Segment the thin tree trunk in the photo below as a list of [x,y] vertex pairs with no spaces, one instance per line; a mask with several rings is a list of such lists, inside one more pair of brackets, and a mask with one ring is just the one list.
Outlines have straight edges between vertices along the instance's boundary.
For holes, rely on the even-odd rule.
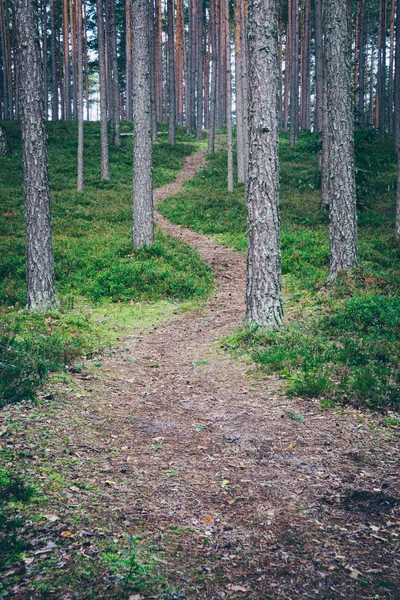
[[224,32],[225,36],[226,72],[226,105],[227,139],[228,161],[228,192],[233,192],[234,187],[233,182],[233,145],[232,122],[232,111],[231,104],[232,106],[231,79],[231,58],[230,35],[229,4],[229,0],[225,0],[225,8],[224,12],[225,22]]
[[382,137],[385,133],[385,129],[386,87],[386,0],[381,0],[380,5],[379,43],[378,58],[378,84],[377,105],[378,109],[377,113],[378,117],[378,122],[377,124]]
[[211,55],[210,51],[211,41],[210,24],[208,27],[205,19],[204,30],[204,42],[206,50],[204,54],[204,89],[203,93],[204,99],[204,128],[207,129],[209,128],[209,120],[210,116],[209,111],[210,78],[210,59]]
[[133,34],[133,80],[134,88],[133,101],[134,129],[134,168],[133,191],[133,244],[136,249],[153,243],[154,237],[153,195],[152,186],[152,151],[150,73],[150,52],[148,34],[148,7],[147,0],[133,0],[132,8]]
[[70,81],[70,69],[69,46],[68,14],[68,0],[63,0],[63,42],[64,64],[64,74],[63,78],[64,84],[64,120],[71,120],[71,104]]
[[83,191],[84,185],[84,110],[83,104],[84,100],[83,69],[83,30],[82,7],[82,0],[75,0],[76,4],[76,11],[77,61],[77,108],[78,130],[78,178],[77,185],[78,191]]
[[298,0],[291,0],[291,39],[290,48],[291,52],[290,63],[290,145],[294,147],[298,134],[299,112],[299,63],[298,40]]
[[156,58],[155,29],[155,11],[154,0],[150,0],[149,5],[149,38],[150,60],[150,78],[151,100],[151,112],[152,134],[152,140],[157,142],[157,113],[156,96],[157,90],[156,77],[155,56]]
[[106,93],[106,89],[107,85],[106,80],[105,49],[104,27],[103,12],[103,0],[96,0],[97,14],[98,44],[99,73],[100,93],[100,122],[101,134],[101,178],[104,180],[110,180],[109,154],[108,135],[107,116]]
[[366,5],[366,0],[361,0],[360,13],[359,43],[358,64],[358,115],[361,128],[365,129],[365,73],[366,51],[365,45]]
[[241,24],[240,28],[241,42],[241,67],[240,71],[241,75],[241,87],[243,110],[242,108],[243,122],[243,157],[244,179],[245,186],[247,183],[248,175],[249,153],[249,82],[248,75],[249,71],[248,58],[248,49],[247,38],[248,22],[247,11],[248,7],[247,0],[241,0],[240,5],[240,18]]
[[2,157],[7,156],[11,154],[11,149],[7,139],[6,131],[3,125],[0,122],[0,156]]
[[393,120],[394,112],[394,91],[393,87],[394,79],[394,32],[395,10],[395,1],[397,0],[392,0],[391,12],[390,27],[390,40],[389,63],[389,71],[388,94],[388,130],[390,134],[394,133],[394,118]]
[[120,128],[120,92],[118,68],[117,46],[116,27],[115,2],[117,0],[110,0],[110,9],[109,13],[110,19],[110,53],[112,76],[112,89],[110,89],[110,94],[112,94],[113,98],[112,106],[113,136],[114,145],[118,147],[121,145]]
[[315,89],[316,97],[314,121],[314,127],[315,131],[320,132],[322,131],[323,109],[323,93],[324,88],[323,75],[323,29],[322,6],[322,0],[315,0]]
[[241,52],[242,52],[240,36],[240,8],[239,4],[241,0],[235,0],[234,15],[234,36],[235,58],[235,86],[236,108],[236,129],[237,151],[237,162],[238,182],[244,182],[244,160],[243,137],[243,109],[241,63]]
[[204,56],[204,5],[203,0],[198,0],[197,15],[198,19],[197,20],[197,95],[196,97],[197,101],[196,112],[196,136],[197,140],[202,140],[203,120],[203,80],[204,74],[203,70]]
[[127,121],[132,121],[132,50],[131,43],[132,39],[131,30],[131,0],[125,0],[126,33],[126,43],[125,47],[126,57],[126,118]]
[[302,94],[302,109],[301,113],[302,129],[305,130],[310,130],[310,36],[311,14],[311,9],[310,0],[305,0],[304,11],[303,47],[302,60],[302,82],[301,86]]
[[36,16],[36,6],[32,0],[14,0],[14,8],[18,55],[19,81],[25,82],[20,91],[20,103],[22,135],[25,208],[27,304],[30,310],[43,311],[57,309],[58,303],[55,286],[54,262],[52,246],[50,198],[47,149],[43,105],[43,85]]
[[155,58],[157,70],[157,118],[160,123],[163,119],[163,68],[162,45],[162,7],[161,0],[155,0],[155,7],[157,28],[156,41],[156,47]]
[[90,109],[89,76],[88,49],[87,32],[87,20],[86,1],[88,0],[83,0],[84,16],[84,59],[85,81],[85,86],[86,108],[86,118],[88,122],[90,119]]
[[179,125],[183,126],[183,96],[184,74],[184,38],[185,34],[184,23],[184,11],[183,0],[177,0],[176,13],[176,54],[175,59],[177,90],[177,116]]
[[395,81],[394,85],[395,91],[394,103],[395,101],[394,116],[395,138],[396,149],[400,149],[400,0],[396,0],[396,40],[395,63]]
[[9,68],[9,63],[7,55],[6,21],[4,17],[4,11],[3,2],[0,1],[0,32],[1,40],[2,62],[2,73],[3,95],[4,119],[10,119],[12,111],[11,108],[11,88],[9,84],[9,78],[8,74]]
[[[284,131],[288,131],[289,108],[290,86],[290,36],[291,28],[290,24],[291,6],[291,0],[288,0],[288,21],[286,26],[285,41],[285,93],[283,115],[283,127]],[[318,2],[323,0],[315,0]]]
[[42,56],[43,78],[43,85],[44,107],[44,112],[46,121],[48,117],[48,89],[47,48],[47,0],[43,0],[42,13]]
[[371,55],[370,78],[370,89],[369,98],[370,102],[369,107],[369,122],[370,126],[376,126],[376,122],[374,119],[374,66],[375,44],[375,37],[372,37],[371,44]]
[[250,154],[249,175],[247,191],[248,213],[248,244],[246,306],[246,318],[249,323],[258,325],[267,329],[278,329],[283,323],[283,310],[281,278],[280,229],[279,206],[278,120],[278,89],[279,81],[278,58],[278,21],[277,0],[249,0],[249,47],[250,135]]
[[325,48],[329,146],[329,194],[330,216],[330,265],[329,280],[335,280],[340,272],[347,272],[357,265],[357,230],[353,124],[352,103],[351,36],[351,15],[348,0],[325,0],[326,20],[326,43]]
[[355,28],[354,47],[353,70],[353,79],[354,101],[354,106],[358,106],[358,68],[359,46],[359,27],[360,5],[360,0],[355,0]]
[[77,0],[70,0],[70,16],[71,38],[71,43],[72,71],[72,83],[73,115],[73,119],[77,121],[77,114],[78,110],[77,105],[78,104],[77,97],[77,79],[78,75],[77,70],[77,63],[76,32],[76,4]]
[[55,17],[55,13],[54,0],[50,0],[50,20],[51,42],[51,73],[52,95],[51,99],[52,115],[52,120],[58,120],[58,88],[57,65],[56,37]]
[[175,144],[175,133],[176,111],[176,100],[175,96],[176,92],[175,81],[175,55],[174,32],[174,0],[167,0],[168,39],[168,86],[169,102],[168,125],[168,142],[171,144]]
[[215,147],[215,136],[216,114],[217,75],[218,68],[217,65],[217,41],[216,18],[215,12],[216,6],[216,0],[210,0],[210,16],[211,38],[212,65],[211,80],[210,114],[210,118],[208,140],[208,153],[214,153]]

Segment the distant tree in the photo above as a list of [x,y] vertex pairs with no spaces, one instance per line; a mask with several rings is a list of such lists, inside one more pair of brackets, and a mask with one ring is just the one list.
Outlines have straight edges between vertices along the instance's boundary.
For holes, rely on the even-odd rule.
[[44,116],[42,70],[38,40],[36,3],[32,0],[14,0],[15,25],[18,53],[18,80],[24,83],[20,87],[20,111],[22,134],[25,209],[26,237],[26,261],[27,305],[31,310],[42,311],[58,308],[58,303],[55,286],[54,263],[52,245],[48,162]]
[[98,40],[99,75],[100,93],[100,100],[101,154],[101,178],[104,180],[110,180],[109,154],[108,134],[107,115],[107,82],[106,67],[105,44],[104,30],[103,9],[103,0],[96,0],[97,16]]
[[0,156],[5,156],[10,155],[11,151],[7,138],[6,131],[3,125],[0,122]]
[[78,180],[77,185],[78,191],[82,191],[84,186],[84,149],[83,145],[84,139],[84,131],[83,127],[84,121],[83,92],[83,29],[82,6],[82,0],[75,0],[76,18],[77,54],[77,108],[78,130]]
[[330,266],[329,279],[334,280],[340,271],[348,272],[357,264],[357,229],[353,118],[352,101],[353,89],[351,55],[351,16],[349,0],[325,0],[325,22],[326,34],[325,55],[329,148],[328,165],[329,181],[328,188],[330,212]]
[[151,120],[150,69],[150,52],[148,34],[148,18],[149,14],[147,0],[133,0],[132,5],[133,37],[133,104],[134,126],[134,155],[133,208],[133,244],[137,248],[154,243],[154,238],[153,196],[152,187],[152,143]]
[[278,329],[283,324],[283,311],[281,279],[279,198],[278,127],[279,122],[278,107],[278,90],[279,80],[278,57],[278,0],[249,0],[249,101],[250,132],[249,145],[249,173],[247,189],[248,215],[248,244],[246,306],[246,317],[249,323],[256,324],[264,328]]
[[175,72],[175,55],[174,32],[174,0],[167,0],[168,33],[168,85],[169,101],[168,134],[168,141],[171,145],[175,143],[176,104],[176,91],[175,87],[176,83]]

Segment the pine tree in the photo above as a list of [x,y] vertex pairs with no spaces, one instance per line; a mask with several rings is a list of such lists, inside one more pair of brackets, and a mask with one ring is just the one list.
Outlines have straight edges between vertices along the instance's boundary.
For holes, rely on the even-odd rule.
[[55,285],[54,262],[52,244],[49,182],[48,171],[48,161],[44,118],[42,69],[38,37],[35,0],[14,0],[15,23],[18,52],[18,78],[25,83],[20,90],[20,110],[22,135],[25,212],[27,305],[29,309],[37,311],[51,310],[58,307]]
[[248,245],[246,307],[246,317],[248,322],[269,329],[279,328],[283,322],[283,309],[281,283],[280,227],[278,194],[279,186],[278,141],[278,89],[279,81],[278,58],[278,13],[277,0],[249,0],[249,38],[250,146],[249,176],[247,190],[248,214]]

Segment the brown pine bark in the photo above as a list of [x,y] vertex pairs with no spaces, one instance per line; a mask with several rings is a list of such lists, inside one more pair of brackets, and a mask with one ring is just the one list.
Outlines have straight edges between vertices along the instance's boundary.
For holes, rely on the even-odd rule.
[[154,237],[153,195],[152,186],[152,150],[150,72],[150,54],[148,34],[148,7],[147,0],[133,0],[132,5],[133,39],[133,85],[134,145],[133,212],[133,244],[136,249],[153,243]]
[[395,90],[394,97],[394,127],[396,148],[400,149],[400,0],[396,0],[396,30],[395,37],[396,41],[395,58],[395,72],[394,76],[395,80],[394,86]]
[[64,120],[71,120],[71,102],[70,79],[70,65],[69,42],[69,31],[68,8],[68,0],[63,0],[63,50],[64,68],[63,72],[64,94]]
[[204,100],[204,128],[207,129],[209,128],[210,111],[209,105],[210,85],[210,71],[211,49],[210,51],[211,43],[211,36],[210,27],[205,21],[204,28],[204,42],[206,50],[204,54],[204,94],[203,92]]
[[378,58],[378,72],[377,95],[377,126],[382,137],[384,135],[386,127],[386,80],[386,7],[387,5],[386,0],[380,0],[380,7],[379,37]]
[[366,37],[365,33],[366,23],[366,0],[361,0],[360,9],[359,31],[358,66],[358,117],[361,129],[365,129],[365,87],[366,73],[365,69],[366,59]]
[[10,119],[12,114],[11,103],[11,88],[9,84],[9,75],[10,65],[7,53],[7,36],[6,21],[4,11],[3,2],[0,2],[0,32],[1,40],[2,68],[3,101],[3,111],[4,119]]
[[43,79],[43,86],[44,108],[44,114],[46,120],[48,117],[48,79],[47,46],[47,0],[43,0],[42,11],[42,57]]
[[[288,131],[289,109],[290,87],[290,38],[291,26],[290,22],[291,18],[291,0],[288,0],[287,6],[288,8],[288,21],[286,26],[285,37],[285,93],[284,97],[283,118],[283,127],[284,131]],[[317,2],[322,0],[316,0]]]
[[229,3],[229,0],[225,0],[224,19],[225,54],[226,58],[226,108],[227,138],[228,162],[228,192],[233,192],[234,187],[233,182],[233,143],[232,120],[232,104],[231,81],[231,58],[230,35]]
[[175,132],[176,110],[176,100],[175,96],[176,92],[175,81],[175,55],[174,32],[174,0],[167,0],[167,10],[168,32],[168,91],[169,101],[168,105],[169,109],[168,116],[168,142],[171,144],[175,144]]
[[104,29],[103,0],[96,0],[97,14],[98,44],[99,73],[100,95],[100,126],[101,130],[100,134],[101,142],[101,178],[104,180],[110,180],[109,152],[107,114],[106,93],[107,85],[106,80],[105,47]]
[[83,73],[83,29],[82,6],[82,0],[75,0],[76,18],[75,17],[76,29],[77,68],[77,109],[78,131],[78,168],[77,187],[78,191],[83,191],[84,187],[84,96]]
[[87,16],[86,1],[88,0],[83,0],[84,18],[84,60],[85,82],[85,88],[86,110],[86,120],[89,121],[90,119],[90,103],[89,80],[89,74],[88,51],[87,28]]
[[125,45],[126,59],[125,67],[126,73],[126,121],[132,121],[132,50],[131,43],[132,39],[131,30],[131,0],[125,0],[126,35]]
[[391,10],[390,27],[390,35],[389,58],[388,92],[388,132],[392,134],[394,133],[394,87],[393,89],[394,81],[394,42],[395,8],[395,4],[396,0],[392,0]]
[[249,175],[247,191],[248,215],[248,246],[246,300],[246,318],[248,322],[266,329],[277,329],[283,325],[283,310],[281,276],[279,197],[278,128],[278,90],[279,80],[278,57],[278,21],[277,0],[249,0],[249,40],[250,144],[250,152]]
[[315,131],[320,132],[322,131],[323,109],[323,95],[324,91],[323,72],[323,35],[322,0],[315,0],[315,96],[316,94],[314,121],[314,127]]
[[354,101],[354,106],[358,106],[358,68],[359,46],[359,28],[360,6],[360,0],[355,0],[355,25],[354,46],[353,69],[353,79]]
[[242,53],[240,34],[240,0],[235,0],[234,13],[234,38],[235,60],[235,87],[236,109],[236,134],[237,156],[237,164],[238,182],[244,182],[244,163],[243,134],[243,110],[241,62],[241,51]]
[[310,101],[310,47],[311,7],[310,0],[305,0],[304,7],[304,12],[302,44],[302,66],[301,89],[302,102],[301,105],[301,126],[303,130],[311,130]]
[[348,0],[325,0],[326,19],[325,17],[326,37],[325,50],[329,148],[329,195],[330,217],[330,262],[329,279],[333,282],[341,272],[347,272],[357,265],[357,229],[353,122],[352,101],[353,87],[351,61],[351,15]]
[[217,54],[217,38],[216,15],[215,13],[216,9],[216,0],[210,0],[210,18],[211,38],[211,83],[210,106],[210,118],[208,138],[208,153],[214,153],[215,147],[215,137],[216,115],[217,76],[218,68],[217,63],[218,59]]
[[197,140],[202,140],[203,120],[203,79],[204,75],[203,71],[204,61],[204,5],[203,0],[197,0],[198,4],[197,9],[197,73],[196,108],[196,136]]
[[78,75],[77,71],[77,67],[76,28],[76,4],[77,0],[70,0],[70,20],[71,42],[71,52],[72,74],[72,89],[73,111],[73,119],[77,121],[77,103],[78,105],[77,96],[77,79]]
[[375,47],[375,38],[373,35],[371,42],[371,56],[370,73],[369,108],[369,125],[376,127],[375,113],[374,108],[374,69]]
[[179,125],[183,126],[184,110],[183,102],[184,94],[184,45],[185,41],[184,18],[184,11],[183,0],[177,0],[176,11],[176,54],[175,59],[177,90],[177,113]]
[[51,88],[52,92],[51,101],[51,106],[52,120],[58,120],[58,105],[59,101],[58,94],[57,61],[57,57],[56,42],[57,44],[56,36],[55,13],[54,0],[50,0],[50,26],[51,48]]
[[32,0],[15,0],[13,4],[18,52],[18,64],[19,80],[25,82],[20,91],[20,110],[22,135],[25,212],[26,265],[27,303],[29,310],[44,311],[56,309],[58,304],[55,286],[54,261],[52,246],[50,198],[47,151],[43,104],[43,83],[40,53],[38,39],[36,6]]
[[299,123],[299,62],[298,39],[298,0],[291,0],[291,13],[290,52],[291,50],[290,59],[290,145],[294,146],[298,137]]

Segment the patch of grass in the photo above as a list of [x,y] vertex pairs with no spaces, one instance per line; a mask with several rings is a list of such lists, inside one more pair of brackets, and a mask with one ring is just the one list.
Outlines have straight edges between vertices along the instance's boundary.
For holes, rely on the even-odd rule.
[[[121,148],[110,147],[111,180],[103,183],[100,178],[100,144],[98,123],[85,123],[85,192],[76,192],[77,123],[47,123],[57,290],[61,301],[61,309],[50,315],[33,315],[25,310],[25,262],[21,148],[19,123],[7,121],[6,128],[13,151],[12,157],[0,158],[0,193],[2,218],[0,222],[0,404],[34,397],[37,387],[43,383],[49,372],[69,364],[80,355],[88,355],[115,341],[116,337],[132,328],[136,319],[152,323],[176,310],[171,303],[194,302],[206,298],[212,287],[211,270],[189,246],[159,231],[154,245],[138,251],[134,250],[131,241],[132,203],[132,137],[123,137]],[[188,155],[197,150],[198,144],[178,129],[178,143],[172,147],[165,141],[154,143],[153,166],[154,187],[158,187],[173,181]],[[124,132],[132,129],[130,124],[123,124]]]
[[[325,286],[329,264],[328,214],[320,209],[320,177],[318,169],[319,139],[317,135],[303,132],[294,149],[289,146],[287,134],[280,137],[280,192],[282,267],[286,312],[289,318],[286,328],[282,332],[268,334],[254,329],[243,330],[223,342],[225,347],[237,352],[247,353],[264,370],[277,373],[288,380],[288,395],[307,397],[319,397],[332,402],[349,402],[374,408],[398,405],[400,400],[399,387],[399,286],[400,248],[394,238],[395,198],[397,159],[393,151],[393,138],[383,140],[373,133],[365,132],[356,135],[356,153],[360,264],[351,277],[344,277],[328,290]],[[162,203],[161,212],[172,221],[214,237],[221,243],[245,252],[247,248],[246,231],[246,210],[243,185],[237,183],[232,194],[226,192],[227,153],[222,151],[208,158],[208,165],[186,186],[181,194]]]

